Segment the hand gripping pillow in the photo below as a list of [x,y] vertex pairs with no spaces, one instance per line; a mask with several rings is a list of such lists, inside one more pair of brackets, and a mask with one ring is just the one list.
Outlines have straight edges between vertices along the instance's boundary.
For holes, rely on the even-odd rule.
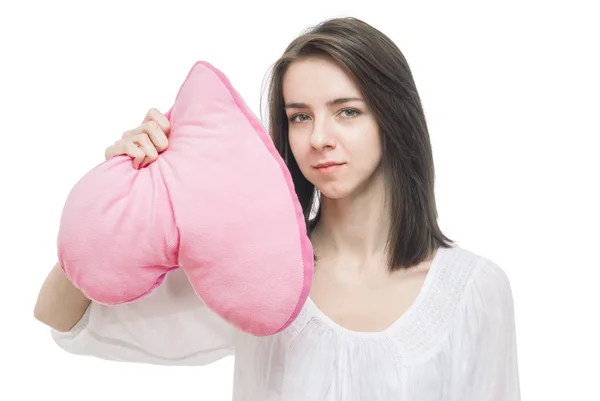
[[150,166],[136,170],[128,156],[117,156],[95,167],[77,182],[67,197],[62,214],[58,236],[58,259],[68,278],[91,300],[107,305],[130,303],[149,295],[161,283],[168,272],[179,267],[184,270],[196,293],[208,307],[238,329],[254,335],[271,335],[284,329],[294,320],[307,298],[313,275],[313,251],[308,237],[302,212],[289,172],[260,123],[221,72],[205,61],[194,65],[179,91],[171,110],[166,114],[171,123],[169,146]]

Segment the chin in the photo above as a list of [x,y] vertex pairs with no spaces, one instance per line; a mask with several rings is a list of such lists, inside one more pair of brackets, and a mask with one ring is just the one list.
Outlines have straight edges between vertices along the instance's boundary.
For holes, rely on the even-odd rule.
[[344,185],[340,183],[329,182],[322,185],[317,184],[315,185],[321,194],[321,196],[330,199],[337,200],[342,199],[348,196],[353,192],[353,188],[349,187],[348,185]]

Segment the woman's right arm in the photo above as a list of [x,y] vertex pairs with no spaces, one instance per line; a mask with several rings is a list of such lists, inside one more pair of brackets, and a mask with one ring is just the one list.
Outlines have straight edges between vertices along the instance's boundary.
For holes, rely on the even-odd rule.
[[[134,302],[116,306],[106,306],[90,301],[68,279],[58,263],[49,274],[40,291],[34,313],[37,319],[50,327],[55,342],[63,349],[73,354],[93,356],[103,359],[167,365],[203,365],[232,354],[236,330],[208,308],[196,294],[182,269],[169,272],[161,285],[145,297]],[[125,154],[131,156],[135,169],[150,164],[168,144],[169,123],[165,116],[155,109],[151,109],[140,127],[126,132],[120,140],[105,150],[106,159],[118,155]]]
[[43,284],[38,296],[34,311],[34,315],[37,320],[60,332],[66,332],[72,329],[78,321],[80,321],[89,306],[90,301],[81,291],[76,288],[66,276],[59,263],[57,263],[47,276]]
[[[94,302],[82,301],[83,295],[68,298],[78,291],[62,283],[52,288],[52,295],[43,288],[36,306],[36,315],[40,321],[50,326],[53,339],[59,347],[72,354],[91,356],[107,360],[169,365],[205,365],[234,353],[236,330],[206,306],[196,294],[183,270],[178,269],[168,273],[162,284],[146,297],[131,303],[114,306],[106,306]],[[52,301],[63,296],[63,301]]]

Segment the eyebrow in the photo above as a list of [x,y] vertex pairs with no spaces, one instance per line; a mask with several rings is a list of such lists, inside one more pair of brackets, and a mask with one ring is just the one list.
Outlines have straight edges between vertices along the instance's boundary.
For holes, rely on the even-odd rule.
[[[353,101],[359,101],[363,102],[365,101],[361,98],[357,97],[341,97],[343,98],[338,98],[328,101],[327,104],[328,106],[345,104],[346,103]],[[310,106],[305,103],[289,103],[284,105],[286,109],[297,108],[303,109],[304,108],[310,108],[308,107]]]

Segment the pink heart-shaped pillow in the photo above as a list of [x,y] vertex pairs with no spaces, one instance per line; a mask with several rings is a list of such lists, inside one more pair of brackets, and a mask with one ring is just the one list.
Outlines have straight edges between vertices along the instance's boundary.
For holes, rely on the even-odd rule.
[[306,232],[305,222],[289,171],[261,124],[245,104],[223,73],[205,61],[194,65],[179,91],[172,109],[166,114],[171,124],[169,146],[154,163],[140,170],[134,169],[130,157],[117,156],[97,166],[79,180],[69,194],[63,210],[58,237],[59,262],[74,285],[95,302],[111,305],[133,302],[146,296],[159,286],[168,272],[179,267],[184,269],[197,295],[216,313],[242,331],[261,336],[274,334],[284,329],[294,320],[307,298],[313,275],[313,251]]

